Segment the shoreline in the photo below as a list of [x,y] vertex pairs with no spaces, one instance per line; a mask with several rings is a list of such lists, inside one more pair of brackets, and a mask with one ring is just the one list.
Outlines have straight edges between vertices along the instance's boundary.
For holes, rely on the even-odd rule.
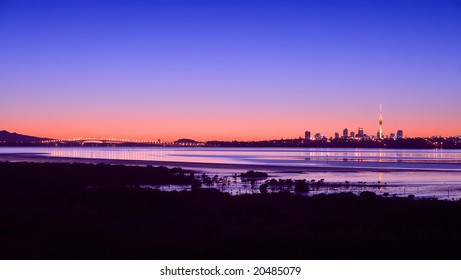
[[82,163],[95,164],[102,163],[106,164],[131,165],[145,166],[149,165],[154,166],[177,167],[185,168],[195,170],[219,169],[238,170],[254,170],[276,172],[293,173],[316,172],[432,172],[461,172],[458,170],[423,169],[411,168],[406,169],[398,168],[384,168],[366,167],[362,168],[354,167],[349,168],[345,167],[327,166],[295,166],[273,165],[243,164],[218,163],[196,162],[164,161],[111,159],[60,157],[45,156],[41,154],[25,153],[9,153],[7,154],[0,154],[0,161],[20,162],[51,163]]
[[[52,164],[87,164],[95,167],[105,165],[122,168],[127,167],[137,167],[141,168],[149,166],[156,168],[162,166],[170,169],[179,168],[184,172],[198,174],[203,183],[206,177],[210,180],[211,184],[205,183],[206,186],[234,195],[256,193],[260,193],[259,184],[270,184],[270,191],[280,191],[279,185],[267,182],[270,180],[282,181],[282,187],[286,187],[282,180],[288,180],[292,182],[293,186],[299,181],[311,182],[312,180],[316,182],[322,180],[321,189],[312,189],[313,193],[338,193],[351,192],[357,194],[363,191],[371,191],[378,195],[404,197],[410,195],[423,199],[428,198],[446,199],[451,200],[461,199],[461,177],[459,172],[448,172],[420,171],[416,172],[403,170],[394,171],[347,170],[339,168],[298,168],[274,166],[264,166],[229,164],[201,163],[173,162],[153,161],[97,159],[48,157],[43,155],[17,154],[0,154],[0,163],[27,163],[44,165],[49,164],[47,168]],[[249,181],[239,181],[235,179],[236,174],[244,173],[251,170],[267,173],[268,177],[252,186]],[[169,183],[167,188],[160,186],[153,187],[153,189],[164,191],[180,191],[185,189],[176,186],[172,188]],[[435,181],[427,181],[427,176],[440,176],[447,178],[448,184],[443,180]],[[412,181],[411,176],[417,176],[421,180]],[[455,178],[451,182],[449,178]],[[146,183],[141,185],[153,185]]]

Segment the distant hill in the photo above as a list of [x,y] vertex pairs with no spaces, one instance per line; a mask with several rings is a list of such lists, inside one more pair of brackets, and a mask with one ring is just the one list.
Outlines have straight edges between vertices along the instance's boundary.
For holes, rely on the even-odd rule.
[[50,139],[48,138],[44,138],[19,134],[15,133],[12,133],[5,130],[1,130],[3,131],[0,131],[0,143],[13,144],[17,143],[21,143],[25,144],[39,141],[48,140]]
[[175,143],[182,144],[195,144],[200,143],[196,141],[191,139],[183,138],[184,139],[180,139],[176,141],[175,142]]

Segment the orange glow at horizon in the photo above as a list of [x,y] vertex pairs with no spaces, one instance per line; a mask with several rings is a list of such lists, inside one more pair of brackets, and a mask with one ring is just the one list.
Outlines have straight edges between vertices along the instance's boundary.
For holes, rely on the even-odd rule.
[[[280,97],[269,97],[265,100],[242,103],[228,102],[219,106],[210,102],[202,102],[190,108],[179,102],[174,108],[169,108],[168,104],[148,103],[130,105],[126,102],[121,106],[89,103],[85,109],[81,103],[70,107],[54,106],[52,110],[44,111],[34,107],[8,108],[2,112],[10,117],[2,121],[2,129],[22,134],[57,139],[67,139],[85,137],[99,137],[155,141],[159,139],[166,141],[174,141],[181,138],[189,138],[198,141],[220,140],[229,141],[250,141],[303,138],[306,130],[310,130],[312,137],[318,132],[329,137],[334,137],[335,132],[342,134],[344,127],[356,133],[360,126],[368,136],[376,136],[379,126],[379,104],[364,103],[352,108],[341,106],[340,102],[334,104],[309,102],[307,98],[291,101],[290,105]],[[461,135],[461,130],[456,121],[458,113],[453,110],[443,110],[443,104],[418,112],[413,105],[408,111],[385,104],[383,106],[383,134],[388,135],[402,129],[405,137],[454,136]],[[309,108],[303,104],[312,104]]]
[[[304,138],[304,131],[310,130],[312,137],[318,132],[329,137],[334,137],[335,131],[342,135],[342,130],[346,128],[357,133],[358,127],[363,127],[365,134],[376,136],[378,125],[373,126],[357,125],[338,125],[325,121],[323,125],[308,126],[297,123],[291,123],[280,120],[267,123],[263,120],[251,120],[235,122],[223,121],[213,123],[196,121],[184,122],[175,126],[168,123],[135,122],[133,126],[130,122],[121,121],[106,123],[99,121],[89,122],[83,125],[76,123],[55,123],[45,126],[38,126],[34,124],[10,126],[2,129],[21,134],[56,139],[68,139],[84,137],[101,137],[110,138],[157,141],[159,138],[163,141],[174,141],[181,138],[188,138],[203,142],[212,140],[227,141],[253,141],[282,139]],[[440,125],[438,130],[434,131],[430,128],[414,128],[401,122],[401,126],[392,125],[384,123],[384,135],[389,135],[402,128],[405,137],[455,136],[461,135],[460,130],[446,125]]]

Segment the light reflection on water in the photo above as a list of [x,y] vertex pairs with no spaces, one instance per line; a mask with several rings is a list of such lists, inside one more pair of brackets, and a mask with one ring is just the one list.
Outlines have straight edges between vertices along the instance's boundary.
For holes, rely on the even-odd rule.
[[145,148],[135,147],[0,147],[0,153],[41,153],[56,157],[65,157],[134,160],[197,162],[218,163],[274,165],[313,166],[321,164],[336,165],[338,161],[343,165],[349,165],[353,167],[359,167],[367,163],[387,162],[390,166],[398,168],[401,164],[438,164],[447,163],[448,168],[456,168],[461,170],[461,150],[407,150],[385,149],[353,149],[331,148],[209,148],[197,147],[191,148],[169,147],[149,147]]
[[[452,198],[461,198],[461,150],[404,150],[382,149],[306,148],[202,148],[138,147],[0,147],[0,153],[38,153],[53,157],[86,158],[124,160],[153,161],[210,163],[247,164],[260,166],[259,171],[265,171],[264,166],[276,166],[337,167],[350,168],[351,172],[314,172],[292,173],[277,173],[267,171],[278,178],[285,178],[313,180],[323,179],[327,182],[343,182],[348,181],[352,183],[365,182],[369,185],[373,184],[373,191],[401,195],[413,194],[417,196]],[[233,172],[241,173],[241,169],[235,166],[236,170],[208,168],[201,170],[211,175],[230,176]],[[361,170],[368,167],[393,170],[382,172],[376,172]],[[441,172],[444,170],[451,170],[451,172]],[[322,191],[335,191],[331,189]]]

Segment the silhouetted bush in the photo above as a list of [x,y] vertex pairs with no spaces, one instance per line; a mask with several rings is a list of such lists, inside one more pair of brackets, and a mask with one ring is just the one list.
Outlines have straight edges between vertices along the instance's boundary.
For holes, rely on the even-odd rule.
[[307,183],[303,181],[299,181],[301,182],[297,182],[295,186],[294,191],[297,193],[307,193],[311,190],[310,189]]
[[241,173],[240,176],[246,178],[252,178],[263,179],[268,177],[268,174],[264,172],[262,172],[250,170],[251,171],[244,172],[246,173]]
[[128,167],[97,165],[0,163],[0,259],[378,259],[459,259],[461,255],[461,225],[452,219],[461,215],[461,202],[413,199],[392,197],[384,198],[369,192],[362,192],[359,196],[349,193],[326,195],[302,196],[285,193],[232,196],[213,189],[201,189],[191,192],[164,192],[135,186],[157,182],[184,182],[187,186],[194,183],[188,171],[149,167]]
[[148,167],[99,164],[59,163],[18,163],[0,162],[0,186],[18,187],[27,186],[53,188],[57,187],[61,189],[65,187],[86,187],[90,186],[103,188],[124,187],[130,185],[166,185],[170,184],[181,185],[190,185],[194,179],[190,175],[190,171],[186,171],[180,168],[169,169],[165,167],[158,167],[146,166]]
[[191,185],[191,191],[196,191],[200,189],[202,185],[201,181],[197,180],[194,180]]
[[364,192],[360,192],[360,197],[362,198],[366,198],[370,199],[371,198],[375,198],[377,197],[376,193],[368,191],[362,191]]
[[268,190],[268,184],[264,183],[265,184],[261,184],[259,188],[261,194],[266,194],[268,193],[267,188]]

